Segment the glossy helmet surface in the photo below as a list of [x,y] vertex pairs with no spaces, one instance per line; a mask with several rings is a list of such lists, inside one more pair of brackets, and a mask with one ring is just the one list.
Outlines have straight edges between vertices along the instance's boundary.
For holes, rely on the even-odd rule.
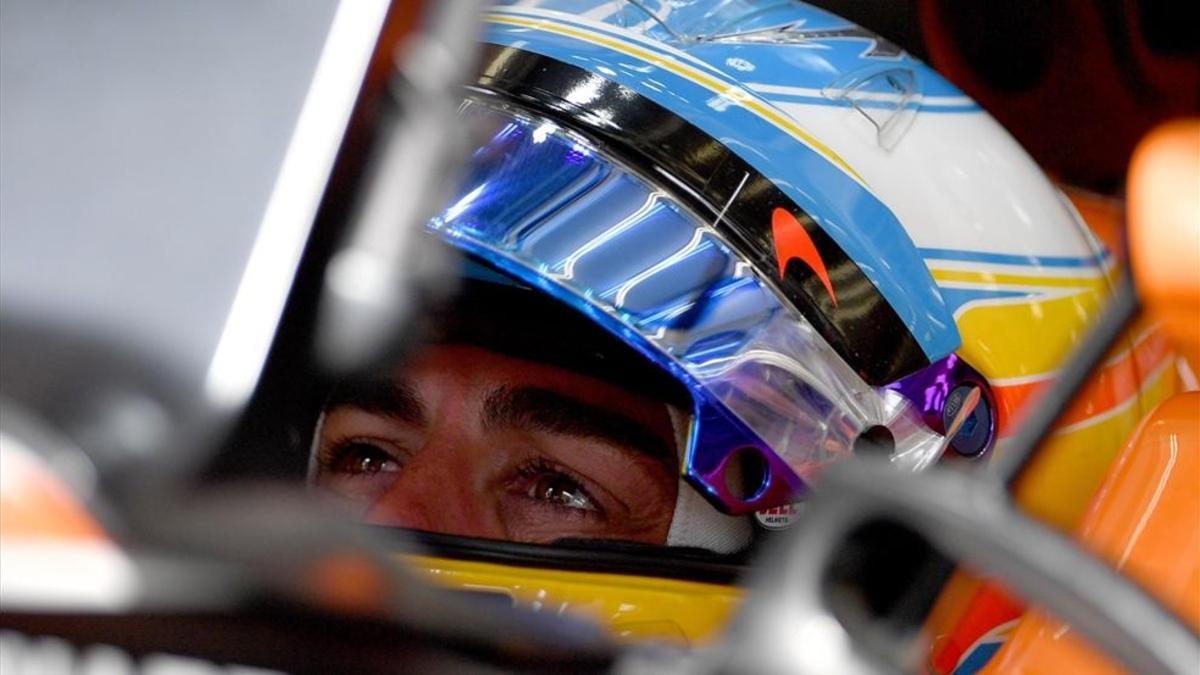
[[[984,459],[1001,446],[1018,406],[1048,379],[1107,295],[1114,262],[1030,159],[982,109],[930,69],[878,36],[821,10],[796,3],[546,0],[500,4],[486,16],[484,64],[463,108],[464,126],[482,134],[462,188],[429,228],[475,258],[583,313],[682,383],[693,398],[681,467],[683,478],[712,505],[730,515],[758,513],[762,525],[797,501],[823,465],[867,446],[892,445],[892,462],[915,471],[947,454]],[[491,566],[429,558],[419,563],[462,585],[511,588],[515,597],[564,597],[579,580]],[[1104,425],[1136,394],[1114,377],[1061,440],[1073,448],[1100,438],[1114,452],[1120,435]],[[625,605],[646,624],[646,603],[617,602],[625,588],[604,581],[610,602],[572,598],[620,625]],[[681,633],[692,639],[708,629],[691,625]],[[749,470],[754,479],[746,490],[736,486]]]

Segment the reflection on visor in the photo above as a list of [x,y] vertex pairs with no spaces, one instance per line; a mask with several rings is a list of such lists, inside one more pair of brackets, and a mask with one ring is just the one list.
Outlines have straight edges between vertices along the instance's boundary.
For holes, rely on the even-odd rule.
[[[537,120],[472,102],[464,110],[465,123],[485,130],[487,141],[475,151],[463,186],[449,207],[429,225],[459,247],[590,315],[689,386],[695,401],[689,446],[682,466],[688,480],[725,511],[738,514],[794,501],[821,467],[848,454],[862,431],[884,425],[895,439],[894,463],[913,471],[930,464],[941,450],[941,436],[929,429],[907,398],[893,390],[868,387],[797,312],[793,311],[715,231],[672,198],[603,154],[599,148],[545,120]],[[764,469],[761,484],[741,486],[745,467],[736,466],[748,448],[760,455]]]

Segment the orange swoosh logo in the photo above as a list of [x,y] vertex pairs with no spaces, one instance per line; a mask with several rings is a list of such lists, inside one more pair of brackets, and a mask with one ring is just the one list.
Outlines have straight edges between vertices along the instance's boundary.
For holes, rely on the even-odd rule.
[[775,208],[772,215],[772,229],[775,251],[779,269],[780,279],[784,278],[787,264],[794,259],[798,259],[810,268],[823,284],[836,309],[838,302],[826,266],[809,234],[793,214],[783,208]]

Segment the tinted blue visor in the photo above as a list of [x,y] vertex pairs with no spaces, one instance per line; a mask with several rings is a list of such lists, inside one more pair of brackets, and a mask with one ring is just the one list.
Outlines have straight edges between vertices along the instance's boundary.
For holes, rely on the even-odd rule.
[[913,471],[929,465],[942,450],[941,436],[928,428],[910,401],[895,391],[870,387],[840,359],[813,327],[714,229],[664,190],[614,159],[598,146],[546,120],[476,101],[463,106],[463,124],[482,133],[461,189],[429,227],[453,245],[590,316],[685,385],[692,396],[691,425],[681,464],[685,479],[722,510],[737,514],[797,501],[823,467],[848,456],[862,432],[883,425],[895,440],[893,463]]

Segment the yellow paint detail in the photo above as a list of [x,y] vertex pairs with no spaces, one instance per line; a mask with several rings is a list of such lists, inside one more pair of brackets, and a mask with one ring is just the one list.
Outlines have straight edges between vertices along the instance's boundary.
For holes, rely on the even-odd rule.
[[1140,413],[1136,403],[1093,425],[1078,429],[1071,433],[1053,436],[1048,440],[1033,463],[1019,482],[1016,492],[1016,501],[1032,516],[1064,531],[1071,531],[1078,524],[1109,465],[1138,422]]
[[1037,459],[1021,480],[1016,492],[1017,501],[1032,515],[1066,531],[1072,530],[1079,522],[1113,459],[1130,437],[1137,424],[1148,411],[1174,394],[1177,388],[1176,376],[1173,366],[1161,370],[1143,383],[1137,399],[1116,414],[1051,437]]
[[797,124],[790,117],[771,106],[752,96],[742,88],[731,85],[696,69],[664,57],[651,51],[620,40],[584,30],[566,26],[546,19],[526,19],[512,16],[489,14],[484,19],[494,23],[514,25],[554,33],[600,45],[642,60],[687,79],[731,101],[770,122],[812,148],[840,167],[857,181],[865,185],[863,177],[835,152]]
[[742,598],[742,590],[734,586],[651,577],[532,568],[410,555],[402,556],[417,572],[425,575],[436,584],[455,589],[508,596],[516,605],[540,612],[555,614],[567,613],[591,619],[608,628],[618,639],[658,641],[684,645],[704,644],[715,638],[724,627]]
[[1004,379],[1044,375],[1057,369],[1067,352],[1082,339],[1103,306],[1104,292],[1100,287],[1086,292],[1044,299],[1022,299],[1018,302],[974,305],[964,308],[956,319],[964,343],[959,353],[987,377]]
[[930,269],[931,276],[938,282],[961,282],[978,283],[990,289],[999,287],[1074,288],[1088,289],[1100,293],[1106,292],[1108,283],[1104,276],[1078,277],[1065,277],[1021,274],[1004,272],[972,270]]

